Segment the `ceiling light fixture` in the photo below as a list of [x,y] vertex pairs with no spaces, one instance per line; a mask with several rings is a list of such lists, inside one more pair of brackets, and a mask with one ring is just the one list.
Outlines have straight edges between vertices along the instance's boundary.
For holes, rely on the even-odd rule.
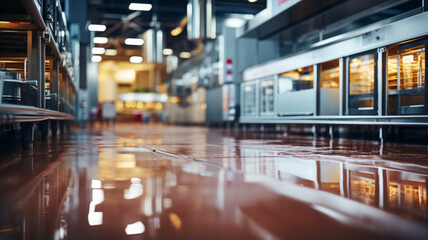
[[185,58],[186,59],[191,57],[192,56],[190,52],[181,52],[179,55],[180,58]]
[[167,55],[165,56],[172,55],[173,54],[173,50],[168,48],[164,48],[166,49],[163,49],[162,53],[163,51],[163,55]]
[[92,54],[104,54],[105,52],[105,48],[98,47],[94,47],[93,49],[92,47]]
[[129,6],[129,10],[142,11],[150,11],[152,8],[152,4],[138,3],[131,3]]
[[144,40],[139,38],[128,38],[126,39],[125,40],[125,44],[128,45],[133,45],[140,46],[144,44]]
[[118,52],[116,49],[106,49],[105,54],[105,55],[110,56],[116,56]]
[[248,0],[248,2],[253,3],[257,2],[259,0]]
[[143,60],[144,59],[140,56],[131,56],[129,60],[131,63],[141,63]]
[[100,56],[92,56],[92,62],[97,63],[101,61],[102,59],[102,57]]
[[226,26],[234,28],[238,28],[245,24],[246,21],[244,19],[236,18],[228,18],[227,20],[226,18],[225,24]]
[[104,25],[95,24],[91,24],[88,26],[88,30],[91,31],[97,31],[102,32],[106,30],[106,26]]
[[93,42],[96,44],[104,44],[108,43],[108,38],[106,37],[94,37]]

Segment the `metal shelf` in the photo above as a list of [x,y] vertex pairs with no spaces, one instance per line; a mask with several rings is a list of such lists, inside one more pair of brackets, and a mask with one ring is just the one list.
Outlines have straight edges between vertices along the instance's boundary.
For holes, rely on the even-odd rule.
[[408,115],[380,116],[358,115],[353,116],[304,116],[282,117],[273,117],[269,118],[265,117],[241,117],[240,122],[244,124],[316,124],[339,125],[362,125],[393,126],[403,126],[407,125],[412,126],[428,126],[428,115]]
[[24,5],[28,13],[31,17],[35,24],[39,30],[46,30],[47,28],[47,27],[40,13],[40,9],[43,7],[37,5],[36,1],[32,0],[22,0],[22,2]]
[[20,123],[25,122],[35,122],[47,120],[74,120],[73,116],[69,114],[51,110],[38,108],[30,106],[26,106],[10,104],[0,104],[0,124]]

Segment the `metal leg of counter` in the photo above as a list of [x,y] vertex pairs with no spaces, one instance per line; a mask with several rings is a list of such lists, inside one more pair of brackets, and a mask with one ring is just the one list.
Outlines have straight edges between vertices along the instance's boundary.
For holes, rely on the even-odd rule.
[[67,132],[70,132],[71,130],[72,125],[72,121],[67,120],[66,122],[66,126]]
[[58,120],[51,120],[50,123],[52,138],[56,138],[57,137],[58,129]]
[[34,122],[24,122],[26,123],[21,123],[21,131],[22,145],[24,149],[31,149],[33,148],[34,136]]
[[41,131],[42,133],[42,139],[44,140],[48,140],[49,134],[49,120],[45,120],[47,121],[42,121],[40,124]]
[[65,132],[65,120],[60,120],[59,122],[60,134],[64,134]]

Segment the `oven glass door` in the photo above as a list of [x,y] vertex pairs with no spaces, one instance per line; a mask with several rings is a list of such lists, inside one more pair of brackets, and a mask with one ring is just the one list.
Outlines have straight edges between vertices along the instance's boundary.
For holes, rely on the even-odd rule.
[[349,64],[349,109],[351,114],[359,113],[359,110],[361,114],[375,112],[376,110],[376,101],[375,97],[376,87],[376,57],[375,53],[371,53],[364,55],[355,57],[350,59]]
[[412,47],[399,50],[399,57],[400,61],[399,65],[400,73],[398,79],[399,99],[400,113],[414,113],[418,112],[411,109],[426,108],[425,97],[425,45],[420,45]]

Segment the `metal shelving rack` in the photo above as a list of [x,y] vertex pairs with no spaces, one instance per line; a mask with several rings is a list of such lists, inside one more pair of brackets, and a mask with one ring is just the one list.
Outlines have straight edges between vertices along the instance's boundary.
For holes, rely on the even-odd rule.
[[[73,63],[71,52],[70,37],[65,16],[59,0],[28,0],[16,1],[0,0],[1,5],[7,7],[0,11],[0,67],[10,71],[20,73],[22,77],[21,81],[32,80],[37,82],[37,92],[31,100],[14,104],[0,101],[0,129],[7,130],[17,128],[21,129],[23,147],[28,149],[33,147],[35,124],[41,129],[43,139],[48,139],[50,130],[52,137],[57,136],[58,126],[63,133],[65,127],[70,125],[74,119],[77,90],[74,80]],[[0,73],[0,82],[2,86],[0,90],[4,91],[3,73]],[[21,95],[30,94],[21,90]]]

